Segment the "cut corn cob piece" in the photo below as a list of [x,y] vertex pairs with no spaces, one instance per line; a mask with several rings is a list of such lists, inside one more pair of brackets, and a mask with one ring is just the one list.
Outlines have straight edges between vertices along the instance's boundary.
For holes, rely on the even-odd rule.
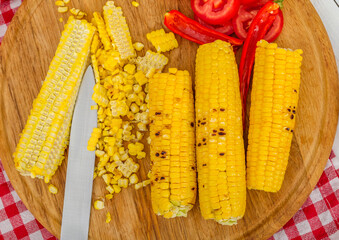
[[64,158],[64,151],[67,146],[72,115],[78,91],[83,75],[88,63],[91,41],[96,28],[86,21],[75,20],[74,17],[70,17],[62,34],[55,56],[50,65],[46,78],[38,95],[33,103],[33,107],[14,154],[14,160],[16,168],[22,175],[27,176],[43,178],[47,181],[52,177]]
[[197,52],[196,63],[196,78],[195,82],[196,92],[196,148],[198,171],[199,195],[199,199],[202,216],[206,219],[215,219],[219,224],[228,225],[236,224],[238,219],[242,218],[245,212],[246,198],[245,165],[245,160],[242,125],[242,108],[239,89],[239,78],[234,54],[230,44],[219,40],[212,43],[200,46]]
[[157,52],[166,52],[174,49],[178,47],[178,43],[173,33],[174,32],[166,33],[165,33],[164,29],[160,29],[147,34],[147,38],[152,44],[155,48],[156,48]]
[[302,54],[302,50],[295,51],[278,48],[276,43],[269,44],[262,39],[257,45],[254,70],[253,85],[251,96],[251,105],[249,123],[248,150],[247,151],[247,188],[252,189],[263,190],[269,192],[276,192],[280,190],[283,180],[288,161],[290,149],[295,123],[299,92]]
[[149,50],[148,49],[145,56],[143,57],[138,57],[136,61],[137,66],[137,70],[141,71],[145,74],[147,78],[151,78],[155,73],[160,73],[168,62],[168,58],[162,54],[158,53],[155,53]]
[[121,8],[115,6],[113,1],[107,1],[105,6],[103,7],[104,17],[106,24],[107,31],[113,42],[116,46],[120,54],[121,59],[124,60],[135,57],[136,55],[132,42],[129,29],[124,16]]
[[157,215],[161,215],[167,218],[171,218],[181,216],[187,216],[188,211],[193,207],[196,197],[196,175],[194,129],[194,107],[193,100],[192,81],[187,71],[177,71],[177,74],[163,73],[156,74],[150,80],[150,117],[151,157],[152,164],[151,183],[151,197],[153,210]]
[[104,49],[107,51],[111,49],[112,49],[112,44],[109,37],[108,32],[107,34],[105,23],[100,14],[101,13],[95,12],[94,11],[93,16],[94,20],[96,24],[99,34],[100,39],[104,46]]

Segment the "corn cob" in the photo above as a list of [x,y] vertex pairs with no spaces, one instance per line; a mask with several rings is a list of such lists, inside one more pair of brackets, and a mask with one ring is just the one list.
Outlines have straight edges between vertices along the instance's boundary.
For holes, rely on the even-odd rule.
[[70,17],[62,34],[55,56],[50,65],[46,78],[40,91],[33,103],[33,107],[14,154],[14,160],[16,168],[22,175],[27,176],[44,178],[47,183],[54,174],[64,157],[63,155],[68,143],[70,125],[74,106],[81,79],[88,62],[91,41],[96,28],[84,20],[75,20],[74,17]]
[[96,24],[99,34],[100,39],[104,46],[104,49],[107,51],[111,49],[112,49],[112,44],[110,40],[109,36],[106,30],[106,27],[104,21],[101,16],[100,13],[96,12],[94,12],[93,15],[94,20]]
[[166,52],[178,47],[178,43],[173,33],[174,32],[166,33],[165,33],[164,29],[160,29],[147,34],[147,39],[149,40],[159,53],[162,52]]
[[106,24],[107,31],[113,42],[116,46],[120,54],[121,59],[125,60],[136,56],[136,53],[132,44],[130,33],[125,17],[123,17],[123,13],[121,8],[115,6],[113,1],[107,1],[105,6],[103,7],[104,17]]
[[171,218],[179,216],[187,216],[187,212],[192,208],[195,202],[196,194],[196,172],[194,142],[194,113],[192,83],[188,71],[177,71],[177,74],[163,73],[155,74],[150,81],[150,114],[151,158],[152,162],[151,185],[151,197],[153,210],[158,215],[162,215],[166,218]]
[[269,44],[262,39],[257,45],[254,70],[253,85],[251,96],[251,102],[247,157],[247,188],[261,190],[272,192],[277,192],[281,187],[288,161],[290,148],[295,124],[295,116],[297,109],[300,80],[300,70],[302,58],[302,50],[295,51],[278,48],[276,43]]
[[137,69],[142,71],[146,76],[147,78],[151,78],[155,73],[157,73],[161,72],[164,67],[168,62],[168,58],[162,54],[158,53],[155,53],[149,50],[145,53],[147,54],[143,57],[138,57],[136,61],[137,67]]
[[237,67],[233,51],[230,44],[219,40],[213,43],[201,45],[197,51],[196,64],[196,79],[195,83],[196,91],[196,148],[198,171],[199,195],[199,199],[202,216],[206,219],[213,219],[222,224],[229,225],[235,224],[244,215],[246,202],[245,161],[242,126],[242,108],[239,89],[239,81]]

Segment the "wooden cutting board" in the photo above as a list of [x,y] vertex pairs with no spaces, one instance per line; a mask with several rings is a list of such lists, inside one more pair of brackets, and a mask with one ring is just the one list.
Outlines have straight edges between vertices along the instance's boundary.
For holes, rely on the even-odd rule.
[[[299,109],[289,162],[284,182],[281,190],[275,194],[248,190],[246,216],[235,226],[222,226],[211,220],[206,221],[200,216],[198,202],[186,218],[166,220],[153,214],[150,203],[150,187],[136,191],[132,188],[124,190],[106,203],[106,209],[99,211],[92,209],[89,235],[91,239],[267,239],[288,221],[302,205],[318,181],[330,153],[336,129],[338,113],[338,77],[332,49],[324,28],[316,12],[308,0],[286,0],[284,9],[285,23],[284,30],[277,41],[280,46],[293,49],[300,48],[304,50],[302,70],[302,78]],[[31,108],[33,100],[37,95],[57,46],[63,26],[58,20],[61,16],[66,20],[68,15],[57,13],[54,1],[26,0],[15,15],[2,44],[0,52],[0,107],[0,153],[2,162],[13,186],[26,206],[34,215],[52,234],[59,237],[63,204],[63,197],[67,160],[63,163],[51,181],[60,189],[56,196],[48,192],[47,186],[43,181],[20,176],[14,167],[12,155]],[[178,9],[189,16],[193,16],[188,0],[168,0],[164,1],[140,0],[140,7],[136,8],[131,5],[131,1],[117,0],[116,5],[122,6],[131,30],[133,40],[145,43],[146,50],[151,48],[145,37],[146,33],[162,27],[164,13],[172,9]],[[189,70],[194,77],[194,62],[197,45],[177,36],[180,48],[167,54],[170,58],[169,66]],[[106,0],[73,0],[69,6],[79,8],[89,13],[101,10]],[[94,184],[93,199],[103,196],[105,184],[102,179],[95,179]],[[140,179],[145,179],[149,168],[149,158],[141,161]],[[112,222],[105,224],[105,216],[108,210],[112,215]]]

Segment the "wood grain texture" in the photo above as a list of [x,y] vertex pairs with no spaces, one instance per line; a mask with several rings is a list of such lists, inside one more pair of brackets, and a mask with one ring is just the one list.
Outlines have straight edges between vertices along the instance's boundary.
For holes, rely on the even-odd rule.
[[[258,191],[247,191],[247,207],[245,217],[235,226],[229,227],[220,225],[210,220],[202,220],[197,203],[187,217],[168,220],[155,216],[152,212],[150,202],[150,191],[149,187],[136,191],[130,188],[114,196],[113,200],[107,201],[105,210],[97,211],[92,209],[89,235],[91,239],[262,239],[268,238],[286,223],[300,207],[313,189],[323,170],[330,152],[335,133],[338,115],[338,77],[332,49],[323,26],[311,3],[307,0],[294,1],[288,0],[284,3],[285,28],[277,41],[280,46],[293,49],[300,48],[304,49],[299,110],[288,167],[282,189],[275,194]],[[50,232],[59,237],[60,231],[67,160],[63,163],[51,181],[59,188],[59,193],[55,195],[49,193],[46,185],[43,181],[20,176],[14,167],[12,155],[31,108],[33,100],[37,95],[57,46],[63,26],[58,20],[61,16],[66,19],[65,15],[57,13],[54,1],[26,0],[17,12],[7,32],[0,50],[0,149],[1,159],[12,184],[27,207],[34,215]],[[145,37],[146,33],[163,26],[163,15],[167,10],[178,9],[192,18],[188,0],[170,0],[164,1],[140,0],[140,8],[133,8],[129,0],[115,0],[117,5],[122,6],[131,30],[133,40],[145,43],[147,49],[151,48]],[[167,54],[170,58],[169,66],[189,70],[194,77],[194,62],[197,45],[177,37],[180,48]],[[101,10],[105,0],[73,0],[70,6],[82,9],[89,13]],[[101,179],[95,179],[94,183],[93,200],[103,195],[105,185]],[[140,177],[145,180],[149,167],[149,158],[141,162]],[[112,222],[108,224],[104,223],[107,210],[112,214]]]

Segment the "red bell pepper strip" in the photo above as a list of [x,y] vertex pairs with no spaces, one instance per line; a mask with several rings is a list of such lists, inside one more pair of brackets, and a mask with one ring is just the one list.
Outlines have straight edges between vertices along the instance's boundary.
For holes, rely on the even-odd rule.
[[241,94],[243,109],[243,124],[245,129],[246,113],[246,108],[247,96],[249,88],[252,70],[255,57],[256,45],[259,40],[263,39],[268,30],[272,25],[275,19],[279,12],[279,6],[277,3],[269,1],[263,6],[253,20],[251,24],[244,44],[239,67],[240,90]]
[[170,30],[184,38],[197,43],[202,44],[214,42],[216,40],[222,40],[230,43],[235,46],[239,46],[243,44],[243,40],[228,36],[203,26],[197,22],[187,17],[178,11],[176,10],[172,10],[166,13],[164,23]]

